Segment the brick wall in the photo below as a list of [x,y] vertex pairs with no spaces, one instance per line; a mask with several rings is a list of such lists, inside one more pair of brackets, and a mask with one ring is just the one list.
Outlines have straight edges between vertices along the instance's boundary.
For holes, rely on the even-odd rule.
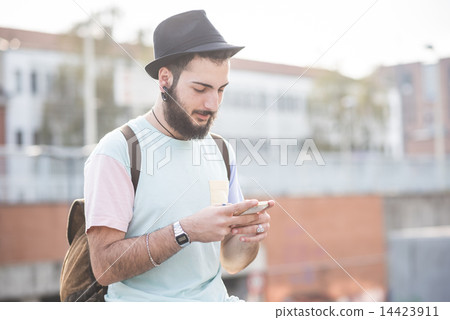
[[[264,301],[273,301],[348,300],[370,300],[358,283],[372,296],[383,300],[386,289],[384,234],[382,218],[382,200],[376,196],[343,196],[341,197],[278,198],[276,206],[271,211],[271,231],[264,243],[267,251],[267,264]],[[0,265],[15,265],[34,264],[47,261],[61,261],[67,249],[66,230],[67,213],[69,208],[68,204],[37,204],[31,205],[0,206]],[[325,249],[358,282],[354,281],[325,253]],[[54,278],[56,285],[59,279],[56,271]],[[309,237],[300,225],[308,232]]]
[[[266,292],[266,301],[339,300],[371,300],[369,295],[377,300],[384,299],[386,278],[385,269],[385,251],[382,215],[382,198],[375,196],[344,196],[340,197],[300,198],[277,198],[278,205],[271,212],[271,231],[265,242],[268,262]],[[344,272],[333,259],[337,261],[345,270]],[[347,271],[356,281],[352,280]],[[327,251],[333,258],[328,257]],[[365,294],[364,289],[370,294]]]
[[62,260],[68,247],[66,236],[66,227],[69,205],[65,204],[35,204],[31,205],[12,205],[10,206],[0,205],[0,265],[55,260]]

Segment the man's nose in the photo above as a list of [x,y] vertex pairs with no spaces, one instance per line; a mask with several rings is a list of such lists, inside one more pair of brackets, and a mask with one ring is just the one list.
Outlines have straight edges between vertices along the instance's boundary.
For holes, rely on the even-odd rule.
[[204,105],[205,105],[206,108],[212,111],[217,111],[221,102],[221,97],[219,93],[217,92],[210,92],[207,97]]

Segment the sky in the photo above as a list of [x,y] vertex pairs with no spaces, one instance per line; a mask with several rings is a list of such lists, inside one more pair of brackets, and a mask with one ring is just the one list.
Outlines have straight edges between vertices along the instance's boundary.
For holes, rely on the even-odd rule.
[[[350,77],[360,78],[370,74],[377,66],[414,62],[434,63],[439,58],[450,57],[450,0],[279,0],[275,1],[233,0],[222,1],[204,0],[145,1],[139,0],[34,0],[0,0],[0,27],[6,27],[54,33],[65,32],[77,23],[85,21],[90,15],[114,6],[120,9],[120,15],[115,21],[116,29],[112,36],[116,42],[133,42],[137,37],[137,30],[141,29],[147,32],[146,40],[151,44],[152,32],[159,22],[172,15],[185,11],[197,9],[204,9],[210,19],[227,41],[233,44],[247,46],[236,56],[240,58],[308,67],[325,68],[338,71]],[[433,50],[425,49],[428,44],[433,45]]]

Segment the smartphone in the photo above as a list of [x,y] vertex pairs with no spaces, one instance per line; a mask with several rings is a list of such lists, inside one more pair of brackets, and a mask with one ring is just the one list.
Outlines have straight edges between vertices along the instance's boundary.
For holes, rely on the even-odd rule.
[[240,214],[240,215],[253,214],[259,212],[263,210],[269,206],[268,201],[261,201],[257,203],[259,204],[258,205],[247,210]]

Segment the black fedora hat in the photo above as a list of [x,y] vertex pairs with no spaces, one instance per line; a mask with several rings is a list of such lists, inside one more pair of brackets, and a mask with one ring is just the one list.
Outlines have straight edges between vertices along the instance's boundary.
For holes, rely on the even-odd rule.
[[180,57],[186,54],[225,50],[231,50],[233,55],[242,49],[242,46],[235,46],[228,44],[208,19],[204,10],[196,10],[182,13],[171,17],[161,22],[154,31],[153,39],[155,60],[149,63],[145,68],[148,74],[154,79],[158,79],[158,72],[161,67],[166,66]]

